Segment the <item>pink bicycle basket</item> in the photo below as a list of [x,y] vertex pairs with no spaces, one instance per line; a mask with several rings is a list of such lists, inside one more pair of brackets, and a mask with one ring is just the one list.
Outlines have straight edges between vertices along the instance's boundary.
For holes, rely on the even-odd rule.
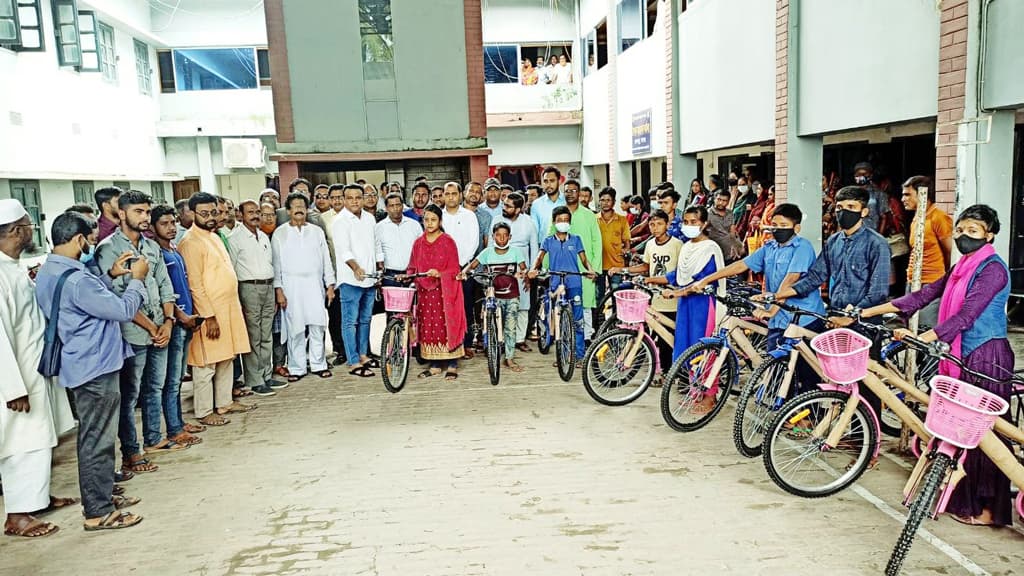
[[616,302],[616,313],[619,320],[626,323],[640,323],[645,321],[646,313],[650,303],[650,297],[647,293],[637,290],[621,290],[614,293],[614,297]]
[[395,287],[382,287],[384,306],[385,310],[389,312],[410,312],[415,292],[415,288]]
[[994,427],[996,421],[1009,407],[1008,403],[998,396],[973,385],[945,376],[939,375],[932,378],[930,382],[932,392],[926,414],[925,427],[934,436],[953,445],[966,449],[976,448],[986,433]]
[[828,379],[837,384],[849,384],[861,380],[867,373],[871,340],[855,331],[843,328],[839,328],[822,333],[811,340],[811,348],[816,352],[822,371]]

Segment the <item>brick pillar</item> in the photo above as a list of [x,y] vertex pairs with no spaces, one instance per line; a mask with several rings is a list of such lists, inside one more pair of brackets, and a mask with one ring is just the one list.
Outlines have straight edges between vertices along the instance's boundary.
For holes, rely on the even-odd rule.
[[473,156],[469,157],[469,164],[470,176],[472,181],[483,182],[488,178],[489,171],[488,156],[479,155],[481,156]]
[[665,161],[667,165],[666,172],[668,181],[673,182],[673,162],[675,154],[674,143],[674,97],[673,82],[677,75],[673,65],[673,58],[675,49],[673,35],[674,20],[678,16],[675,12],[676,2],[664,2],[659,4],[658,8],[662,13],[664,28],[663,32],[665,40],[665,94],[666,156]]
[[281,199],[283,203],[284,198],[283,196],[287,194],[288,186],[294,179],[299,177],[298,163],[293,161],[281,161],[278,164],[279,181],[282,195]]
[[[938,144],[954,144],[957,140],[957,125],[948,124],[963,119],[965,99],[968,22],[968,0],[945,0],[941,3],[937,140]],[[955,211],[957,170],[957,145],[948,145],[936,147],[936,164],[935,185],[938,205],[949,214]]]
[[468,96],[469,136],[473,138],[486,138],[487,133],[485,99],[481,0],[464,0],[464,11]]
[[787,180],[788,166],[787,162],[788,124],[789,103],[788,98],[788,64],[789,0],[776,0],[776,100],[775,123],[775,175],[774,179],[776,200],[777,204],[785,202],[787,197]]

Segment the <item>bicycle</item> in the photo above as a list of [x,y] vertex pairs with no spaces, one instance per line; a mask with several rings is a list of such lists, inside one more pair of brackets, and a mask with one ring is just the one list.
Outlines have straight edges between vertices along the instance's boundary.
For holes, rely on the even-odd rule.
[[515,277],[511,274],[479,271],[468,275],[485,286],[485,296],[482,303],[483,315],[483,337],[488,363],[488,371],[491,384],[496,386],[499,382],[501,366],[501,360],[504,353],[504,332],[502,311],[495,295],[494,280],[500,276]]
[[[410,359],[413,347],[417,346],[416,325],[416,289],[409,287],[382,287],[381,292],[383,297],[385,311],[391,314],[384,332],[380,349],[381,357],[381,377],[386,390],[392,393],[398,393],[404,386],[407,379]],[[426,273],[405,275],[405,281],[410,282],[416,278],[425,277]],[[382,274],[366,274],[372,278],[382,278]]]
[[[663,418],[670,428],[682,432],[691,432],[701,429],[714,419],[725,405],[725,400],[739,378],[739,364],[737,350],[755,366],[763,364],[762,353],[767,335],[767,326],[750,317],[754,307],[759,306],[750,298],[761,289],[751,287],[737,288],[720,297],[712,285],[703,290],[704,295],[711,296],[726,307],[727,312],[719,324],[715,334],[702,339],[683,352],[666,375],[661,397],[661,409]],[[713,398],[714,405],[706,412],[694,409],[709,398]],[[747,335],[758,336],[756,342]]]
[[539,351],[546,355],[553,344],[556,348],[556,364],[560,378],[567,382],[571,379],[575,369],[576,353],[576,323],[573,316],[572,304],[566,296],[565,279],[570,276],[587,276],[587,273],[546,270],[535,278],[542,282],[549,281],[551,276],[558,276],[561,280],[556,290],[543,289],[535,305],[536,311]]

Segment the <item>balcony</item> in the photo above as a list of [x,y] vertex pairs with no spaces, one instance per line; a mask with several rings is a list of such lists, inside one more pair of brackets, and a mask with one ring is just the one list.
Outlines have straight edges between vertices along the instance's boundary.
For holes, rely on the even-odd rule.
[[489,84],[485,85],[486,97],[486,107],[489,127],[516,126],[559,125],[579,124],[581,120],[582,101],[580,84],[576,83],[569,84],[542,84],[529,86],[517,84]]

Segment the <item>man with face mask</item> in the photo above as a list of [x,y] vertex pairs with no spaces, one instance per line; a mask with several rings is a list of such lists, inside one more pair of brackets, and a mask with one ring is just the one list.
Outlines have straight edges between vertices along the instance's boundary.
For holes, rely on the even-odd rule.
[[557,168],[550,166],[544,169],[541,180],[543,194],[537,197],[529,207],[531,217],[539,234],[547,235],[551,227],[552,219],[551,214],[555,207],[565,205],[565,198],[560,192],[561,173]]
[[[526,200],[522,194],[512,193],[504,200],[502,214],[494,220],[495,224],[503,222],[509,225],[511,232],[510,247],[517,248],[530,263],[535,259],[539,248],[539,240],[533,219],[523,213]],[[524,281],[520,280],[516,349],[523,352],[532,351],[526,343],[530,306],[532,302],[529,286]]]
[[890,232],[886,229],[885,220],[883,216],[891,212],[888,195],[882,190],[876,186],[872,179],[874,174],[872,165],[867,162],[859,162],[854,169],[854,178],[857,186],[862,187],[868,194],[868,215],[864,217],[865,224],[869,229],[874,230],[885,236]]
[[[602,273],[603,259],[603,245],[600,226],[598,224],[596,215],[588,209],[580,210],[579,196],[580,184],[576,179],[568,179],[564,186],[564,200],[572,215],[570,234],[579,238],[584,247],[587,259],[597,274]],[[584,310],[584,335],[585,341],[589,341],[593,332],[593,311],[596,307],[596,284],[594,279],[584,278],[582,285],[582,303]],[[548,232],[554,233],[553,226]]]

